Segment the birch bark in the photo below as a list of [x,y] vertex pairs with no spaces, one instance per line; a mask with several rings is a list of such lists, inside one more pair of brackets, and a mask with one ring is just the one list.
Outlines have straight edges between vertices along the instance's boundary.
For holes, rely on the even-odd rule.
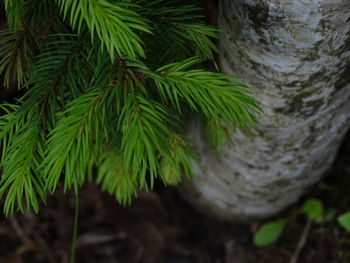
[[259,219],[275,214],[294,202],[306,191],[307,187],[319,180],[331,165],[350,123],[350,0],[220,0],[219,26],[223,31],[220,41],[222,70],[226,73],[239,76],[251,87],[257,99],[261,102],[264,114],[250,137],[239,133],[233,135],[235,148],[224,148],[219,159],[207,152],[203,140],[197,140],[198,147],[202,154],[204,171],[197,170],[198,175],[187,188],[192,202],[207,212],[210,211],[220,217],[242,221]]

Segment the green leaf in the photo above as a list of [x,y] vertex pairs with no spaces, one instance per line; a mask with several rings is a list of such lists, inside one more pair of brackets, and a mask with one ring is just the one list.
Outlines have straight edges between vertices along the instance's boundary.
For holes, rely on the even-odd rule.
[[320,200],[316,199],[308,199],[304,204],[302,208],[302,212],[303,212],[306,214],[307,218],[315,222],[319,222],[322,218],[324,209],[323,207],[323,203]]
[[347,213],[344,213],[339,216],[338,216],[337,220],[340,225],[347,231],[350,232],[350,212],[345,212]]
[[281,235],[288,221],[288,219],[282,219],[275,221],[264,224],[255,234],[253,240],[255,246],[260,246],[258,247],[267,246],[275,242]]

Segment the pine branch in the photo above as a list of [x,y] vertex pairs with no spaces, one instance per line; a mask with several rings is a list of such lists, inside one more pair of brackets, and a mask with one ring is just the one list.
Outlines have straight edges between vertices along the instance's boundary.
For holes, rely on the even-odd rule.
[[229,81],[234,77],[219,73],[210,72],[200,69],[188,69],[202,61],[197,58],[190,58],[183,61],[166,65],[154,71],[140,67],[138,71],[144,73],[152,79],[158,91],[163,103],[171,103],[180,114],[182,110],[182,103],[185,102],[195,111],[203,113],[206,117],[233,123],[240,128],[250,128],[256,121],[253,113],[261,111],[258,104],[255,99],[248,95],[250,93],[245,85],[238,82]]
[[23,9],[22,28],[27,31],[31,31],[37,41],[39,47],[43,49],[49,35],[58,34],[64,32],[68,33],[72,33],[70,26],[64,22],[60,15],[59,7],[51,0],[26,0],[23,4]]
[[18,29],[21,28],[23,12],[22,6],[23,8],[23,0],[5,0],[4,3],[7,16],[7,22],[10,27],[14,29]]
[[153,0],[120,1],[104,0],[23,0],[6,0],[6,10],[11,29],[3,33],[0,42],[0,74],[4,74],[6,85],[14,80],[28,92],[14,104],[1,104],[0,108],[6,113],[0,117],[0,141],[3,151],[0,167],[4,172],[0,182],[0,195],[5,196],[5,213],[32,208],[37,212],[39,199],[44,200],[48,191],[53,193],[62,181],[65,190],[72,188],[76,191],[86,180],[93,179],[93,167],[98,168],[96,180],[103,190],[114,195],[121,204],[129,203],[139,189],[151,189],[157,177],[167,184],[177,184],[183,175],[193,176],[192,162],[197,161],[198,157],[184,131],[186,116],[195,112],[206,120],[215,145],[225,139],[229,141],[229,133],[237,128],[244,129],[252,126],[256,120],[254,114],[260,112],[259,104],[251,97],[246,85],[233,81],[233,77],[196,68],[201,61],[198,57],[211,58],[217,49],[210,39],[217,36],[218,30],[203,24],[199,9],[191,5],[182,5],[177,1]]
[[96,158],[102,151],[102,146],[101,137],[93,132],[99,129],[100,125],[99,110],[101,101],[107,93],[107,89],[93,89],[70,102],[67,106],[55,128],[50,132],[44,159],[41,166],[45,180],[45,184],[47,189],[52,192],[57,188],[61,174],[65,171],[64,184],[65,191],[73,186],[75,190],[84,182],[86,174],[92,170],[92,166],[96,163]]
[[157,37],[155,38],[156,44],[154,45],[157,49],[153,51],[153,55],[161,55],[160,61],[172,61],[171,59],[179,60],[196,55],[205,59],[213,59],[213,52],[217,52],[218,50],[211,40],[211,38],[217,38],[219,30],[216,28],[204,24],[202,20],[203,16],[198,14],[202,9],[191,5],[185,5],[179,6],[177,1],[168,1],[166,0],[152,1],[138,0],[139,5],[144,7],[140,11],[141,14],[150,20],[153,24],[154,30]]
[[170,147],[171,154],[171,158],[167,158],[170,156],[165,156],[161,161],[161,175],[162,179],[165,184],[173,185],[178,184],[183,176],[189,177],[194,177],[194,173],[192,165],[192,161],[198,162],[199,158],[197,152],[187,143],[185,139],[178,135],[173,135],[168,142]]
[[34,50],[36,46],[31,34],[21,29],[16,30],[10,30],[0,31],[0,75],[4,75],[4,86],[9,87],[11,82],[15,81],[20,88],[28,78],[28,70],[33,66],[34,56]]
[[216,150],[218,154],[222,148],[223,145],[230,146],[228,147],[233,147],[234,143],[232,139],[232,133],[236,132],[236,127],[230,123],[222,121],[223,120],[213,119],[208,119],[202,126],[202,127],[205,132],[206,137],[204,138],[208,139],[208,141],[209,145],[213,146],[217,149]]
[[23,0],[6,0],[5,4],[9,27],[9,30],[0,31],[0,75],[4,74],[4,83],[5,87],[9,87],[10,83],[16,82],[19,89],[28,79],[28,73],[33,69],[35,58],[40,48],[43,48],[46,39],[48,35],[56,30],[60,30],[64,29],[63,24],[57,15],[57,7],[48,0],[30,0],[23,2]]
[[99,168],[97,174],[96,182],[101,185],[102,190],[105,191],[111,195],[114,195],[117,201],[122,204],[130,204],[132,200],[137,194],[137,180],[130,173],[126,173],[126,170],[123,165],[123,161],[121,156],[115,151],[110,151],[102,154],[99,160],[98,165]]
[[[38,167],[42,159],[42,140],[40,126],[40,119],[37,115],[36,109],[34,109],[23,119],[16,123],[15,129],[9,131],[11,128],[7,129],[11,134],[8,136],[2,136],[3,153],[0,167],[3,171],[0,183],[0,197],[6,193],[4,212],[7,215],[16,209],[24,212],[23,199],[24,198],[27,210],[31,208],[37,213],[39,209],[38,197],[44,201],[45,199],[45,193],[42,180],[39,176],[39,172]],[[5,124],[0,122],[3,128]]]
[[167,126],[167,123],[171,122],[170,117],[163,106],[152,100],[141,95],[130,96],[125,102],[120,118],[118,126],[122,133],[121,149],[123,154],[123,164],[127,172],[131,171],[134,178],[136,178],[142,188],[148,188],[148,183],[146,177],[147,170],[149,171],[150,181],[149,183],[152,189],[155,177],[157,177],[159,168],[159,160],[157,155],[164,156],[170,156],[168,145],[168,141],[171,136],[172,132]]
[[74,0],[56,0],[65,18],[68,17],[72,27],[76,29],[80,32],[84,22],[85,22],[90,31],[92,40],[97,37],[105,47],[110,55],[112,61],[114,61],[116,52],[121,57],[127,56],[133,58],[145,55],[143,47],[142,48],[143,43],[141,39],[135,32],[136,31],[146,32],[151,34],[150,28],[145,19],[141,17],[133,10],[136,6],[134,3],[122,1],[112,2],[104,0],[82,0],[78,1]]
[[[83,37],[76,37],[75,35],[66,34],[62,35],[56,35],[52,36],[52,40],[38,57],[38,60],[31,74],[30,79],[25,83],[26,87],[31,86],[29,90],[23,97],[23,102],[19,110],[21,112],[25,112],[29,110],[33,104],[39,104],[43,106],[42,111],[52,112],[58,107],[62,109],[67,102],[73,98],[83,93],[88,87],[87,76],[91,75],[94,67],[90,67],[90,63],[86,58],[85,48],[86,39]],[[48,106],[52,110],[47,109]]]

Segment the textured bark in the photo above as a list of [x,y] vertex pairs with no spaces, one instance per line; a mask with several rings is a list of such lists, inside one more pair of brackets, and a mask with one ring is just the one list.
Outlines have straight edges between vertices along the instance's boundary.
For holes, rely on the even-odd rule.
[[220,40],[221,50],[221,65],[224,72],[239,76],[251,87],[257,99],[261,102],[264,114],[250,136],[245,136],[240,133],[233,135],[235,143],[234,149],[225,148],[219,158],[207,153],[203,141],[198,140],[198,146],[202,154],[204,168],[187,188],[191,199],[196,205],[221,217],[232,219],[245,220],[262,218],[278,212],[298,199],[310,185],[319,180],[332,163],[343,137],[349,127],[350,107],[350,50],[350,0],[222,0],[220,4],[219,26],[224,30]]

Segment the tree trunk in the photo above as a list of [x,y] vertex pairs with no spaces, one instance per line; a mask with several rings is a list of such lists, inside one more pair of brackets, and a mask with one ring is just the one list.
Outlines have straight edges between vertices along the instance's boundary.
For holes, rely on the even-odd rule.
[[275,214],[294,202],[304,193],[307,187],[319,180],[331,165],[349,125],[350,109],[350,0],[222,0],[220,4],[219,26],[224,30],[220,39],[222,68],[225,73],[239,76],[250,86],[257,99],[261,102],[264,113],[259,123],[248,137],[240,133],[232,135],[235,142],[234,148],[225,148],[218,159],[206,151],[203,141],[197,140],[199,149],[202,154],[204,170],[198,170],[198,175],[187,188],[187,192],[193,202],[206,212],[210,211],[217,216],[233,220],[254,220]]

